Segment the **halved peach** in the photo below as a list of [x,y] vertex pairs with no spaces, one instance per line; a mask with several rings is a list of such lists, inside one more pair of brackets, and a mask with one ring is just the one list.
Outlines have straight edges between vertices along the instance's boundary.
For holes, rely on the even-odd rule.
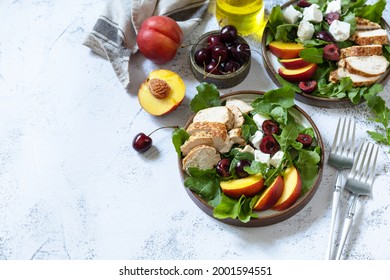
[[281,77],[290,82],[298,82],[307,80],[311,79],[313,75],[314,75],[317,68],[317,64],[313,63],[311,63],[307,66],[302,68],[294,69],[288,69],[283,67],[279,68],[278,72]]
[[251,197],[257,194],[261,191],[264,186],[264,177],[260,174],[254,174],[248,176],[244,178],[228,180],[229,181],[221,181],[220,184],[223,193],[232,198],[240,198],[243,194],[247,197]]
[[282,176],[278,175],[276,178],[270,186],[265,189],[265,190],[259,198],[253,208],[253,210],[260,211],[264,211],[271,208],[280,198],[283,192],[284,186],[284,182]]
[[271,53],[275,55],[276,57],[284,59],[295,58],[299,57],[299,55],[300,51],[304,49],[304,45],[300,43],[287,42],[273,41],[271,42],[270,42],[268,46]]
[[282,195],[276,203],[271,209],[275,210],[280,211],[284,210],[290,207],[297,201],[301,194],[302,184],[301,177],[297,169],[293,165],[292,167],[287,168],[283,175],[284,183],[284,187]]
[[184,82],[178,74],[172,71],[163,69],[159,69],[151,72],[146,80],[141,85],[138,92],[138,99],[141,106],[144,110],[153,115],[158,116],[168,114],[178,107],[184,99],[186,87]]
[[311,63],[307,61],[306,62],[303,58],[297,57],[299,58],[284,59],[280,59],[279,62],[287,69],[297,69],[305,67],[309,65]]

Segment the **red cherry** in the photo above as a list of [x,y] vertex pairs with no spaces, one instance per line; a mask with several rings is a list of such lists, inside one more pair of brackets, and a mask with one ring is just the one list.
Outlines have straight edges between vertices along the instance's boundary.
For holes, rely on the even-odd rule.
[[135,137],[132,145],[135,150],[139,152],[144,152],[149,149],[152,145],[152,141],[151,137],[148,136],[143,133],[138,133]]
[[217,163],[216,168],[217,173],[222,177],[229,177],[231,175],[229,169],[230,171],[230,163],[231,163],[230,159],[226,158],[223,158]]
[[151,137],[149,136],[151,135],[156,131],[165,128],[178,128],[178,126],[164,126],[166,127],[161,127],[156,129],[153,131],[148,135],[141,133],[136,134],[133,140],[132,147],[133,145],[134,150],[141,153],[146,151],[152,146],[153,142]]
[[263,137],[260,143],[260,150],[264,153],[272,155],[279,151],[280,147],[278,143],[272,135],[268,135]]
[[303,81],[298,84],[299,88],[304,92],[306,93],[310,93],[314,91],[315,90],[317,86],[317,82],[315,80],[312,80],[308,81]]
[[335,44],[329,44],[325,46],[323,50],[323,57],[328,60],[334,61],[338,61],[340,57],[340,52],[339,47]]
[[297,141],[303,144],[303,147],[306,148],[311,146],[313,140],[311,136],[307,134],[299,134],[296,140]]
[[306,0],[299,0],[297,4],[297,6],[302,7],[302,8],[311,6],[311,3]]
[[279,134],[279,128],[278,124],[271,120],[265,120],[262,125],[262,129],[265,135]]

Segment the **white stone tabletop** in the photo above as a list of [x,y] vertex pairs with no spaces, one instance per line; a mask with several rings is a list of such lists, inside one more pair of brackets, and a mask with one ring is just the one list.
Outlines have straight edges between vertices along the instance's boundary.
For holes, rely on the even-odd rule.
[[[274,225],[250,228],[228,225],[207,215],[195,205],[185,190],[181,180],[177,156],[171,141],[171,130],[161,130],[153,136],[153,147],[144,154],[137,153],[132,147],[133,136],[140,132],[148,133],[161,126],[170,125],[183,126],[192,113],[189,106],[199,83],[192,75],[188,61],[188,48],[180,49],[175,59],[164,65],[156,65],[137,54],[132,57],[130,63],[131,87],[126,91],[119,82],[110,64],[81,44],[107,3],[103,0],[33,0],[2,0],[0,4],[0,165],[0,260],[48,260],[171,259],[175,260],[226,259],[324,260],[329,231],[333,186],[336,170],[326,163],[338,118],[346,115],[354,117],[357,125],[357,142],[371,141],[366,131],[376,129],[377,125],[370,121],[371,113],[365,104],[344,108],[320,108],[296,101],[297,105],[307,112],[319,128],[325,145],[325,161],[322,181],[312,200],[294,216]],[[377,173],[371,197],[360,197],[354,222],[343,255],[344,259],[366,259],[373,260],[390,259],[390,146],[380,145]],[[169,69],[180,74],[186,85],[186,98],[176,110],[163,117],[151,116],[140,107],[137,97],[138,87],[152,70],[160,68]],[[265,70],[260,51],[261,43],[253,38],[247,38],[253,50],[251,71],[244,82],[232,88],[221,90],[222,94],[244,89],[268,91],[277,88]],[[203,22],[184,40],[184,44],[193,42],[203,33],[218,28],[213,12],[213,0]],[[349,194],[344,190],[338,219],[340,225],[345,215]],[[381,97],[390,105],[390,86],[386,85]],[[275,4],[283,1],[265,1],[268,12]],[[383,18],[390,20],[390,6],[387,5]]]

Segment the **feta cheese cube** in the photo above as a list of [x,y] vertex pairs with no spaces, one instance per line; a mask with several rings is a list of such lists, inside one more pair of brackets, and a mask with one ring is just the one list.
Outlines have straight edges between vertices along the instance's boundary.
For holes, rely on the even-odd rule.
[[350,25],[349,23],[337,20],[334,20],[329,27],[329,31],[337,42],[342,42],[346,40],[350,37]]
[[259,149],[259,146],[261,141],[263,137],[263,133],[262,132],[258,130],[255,134],[250,137],[249,140],[256,149]]
[[255,150],[254,155],[255,161],[267,164],[269,165],[270,157],[271,159],[270,154],[268,154],[264,153],[259,150]]
[[253,120],[256,124],[259,130],[262,130],[262,125],[264,121],[269,119],[269,118],[263,115],[257,114],[256,113],[253,117]]
[[295,24],[299,19],[300,18],[302,17],[302,13],[298,11],[291,5],[290,4],[283,12],[283,17],[285,21],[291,24]]
[[283,158],[284,156],[284,152],[280,150],[281,151],[276,152],[271,158],[269,162],[270,164],[276,168],[280,162]]
[[315,29],[314,30],[314,25],[307,21],[301,21],[298,27],[297,35],[300,40],[303,41],[311,39],[314,33]]
[[312,4],[311,6],[307,7],[303,10],[303,21],[307,21],[318,22],[316,23],[322,22],[323,18],[323,17],[322,13],[317,4]]
[[247,145],[240,151],[244,153],[246,152],[254,154],[255,150],[254,148],[249,145]]
[[325,14],[330,14],[328,13],[334,12],[341,13],[341,0],[335,0],[330,2],[329,2],[326,9]]

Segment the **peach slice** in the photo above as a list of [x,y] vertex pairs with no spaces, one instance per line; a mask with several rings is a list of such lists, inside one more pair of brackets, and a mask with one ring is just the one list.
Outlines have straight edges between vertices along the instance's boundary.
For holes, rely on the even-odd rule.
[[260,211],[264,211],[271,208],[280,198],[283,192],[284,186],[284,182],[282,176],[278,175],[275,179],[270,186],[266,188],[266,189],[259,198],[253,208],[253,210]]
[[302,58],[298,57],[300,58],[282,59],[280,59],[279,62],[287,69],[297,69],[305,67],[309,65],[311,63],[307,61],[306,61]]
[[253,174],[243,178],[238,179],[234,179],[227,181],[221,181],[220,184],[223,193],[232,198],[239,198],[243,195],[250,197],[255,195],[259,193],[264,186],[264,177],[260,174]]
[[300,51],[304,49],[304,45],[300,43],[285,42],[275,41],[271,41],[268,46],[271,53],[275,55],[276,57],[284,59],[296,58],[300,56],[299,55]]
[[141,85],[138,92],[138,99],[141,106],[144,110],[153,115],[158,116],[168,114],[178,107],[184,99],[186,87],[184,82],[178,74],[169,70],[160,69],[151,72],[146,80]]
[[292,167],[287,168],[283,175],[284,183],[284,187],[282,195],[276,203],[271,209],[275,210],[280,211],[284,210],[290,207],[297,201],[301,194],[302,184],[301,177],[297,169],[293,165]]
[[279,68],[278,72],[281,77],[290,82],[298,82],[307,80],[311,79],[313,75],[314,75],[317,68],[317,64],[313,63],[311,63],[307,66],[302,68],[294,69],[287,69],[283,67]]

